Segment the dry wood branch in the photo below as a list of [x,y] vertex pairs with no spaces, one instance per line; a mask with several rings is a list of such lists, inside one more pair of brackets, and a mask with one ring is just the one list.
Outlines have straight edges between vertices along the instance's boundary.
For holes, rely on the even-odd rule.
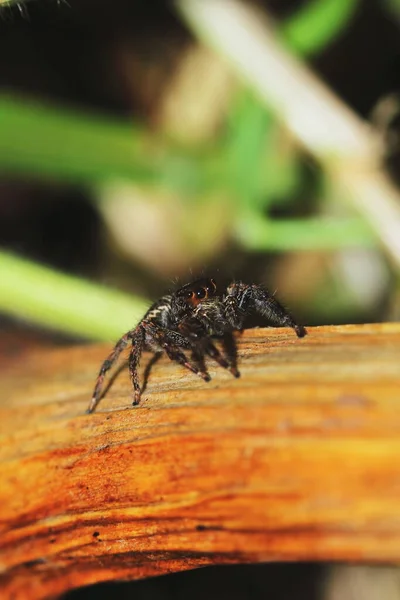
[[400,328],[399,324],[313,328],[304,340],[297,340],[290,330],[249,330],[238,340],[242,379],[234,380],[224,370],[211,368],[212,382],[207,384],[163,358],[153,368],[141,406],[130,409],[130,386],[127,371],[121,372],[93,415],[84,415],[97,369],[107,349],[103,346],[30,353],[3,366],[0,414],[1,597],[36,599],[56,595],[70,588],[103,580],[145,577],[207,564],[271,560],[295,560],[400,561],[399,465],[400,441],[399,391],[400,387]]

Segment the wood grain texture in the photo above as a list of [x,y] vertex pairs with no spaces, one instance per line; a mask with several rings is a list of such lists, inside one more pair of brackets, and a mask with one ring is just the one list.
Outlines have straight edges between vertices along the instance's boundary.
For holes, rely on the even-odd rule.
[[[141,404],[131,409],[128,371],[120,372],[93,415],[84,415],[98,368],[110,346],[86,346],[50,351],[31,351],[2,363],[0,418],[0,597],[36,600],[56,596],[68,589],[104,580],[146,577],[202,565],[252,561],[289,560],[400,561],[400,326],[394,324],[310,328],[308,337],[299,340],[287,329],[251,329],[239,337],[239,365],[243,376],[237,381],[226,372],[210,363],[211,382],[207,384],[164,357],[153,366]],[[141,376],[151,355],[143,355]]]

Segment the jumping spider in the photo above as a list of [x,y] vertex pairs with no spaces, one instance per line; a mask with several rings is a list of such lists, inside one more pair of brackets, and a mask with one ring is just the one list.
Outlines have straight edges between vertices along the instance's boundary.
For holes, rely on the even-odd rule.
[[[138,366],[142,350],[147,349],[157,353],[165,351],[170,359],[179,363],[206,381],[211,379],[206,369],[204,361],[206,355],[212,358],[222,367],[230,370],[234,377],[240,377],[236,364],[236,348],[232,331],[242,330],[245,318],[252,313],[257,313],[276,325],[292,327],[299,338],[306,335],[306,328],[297,324],[288,311],[262,285],[233,282],[223,291],[219,293],[214,279],[204,278],[185,285],[172,294],[166,295],[152,305],[137,326],[125,334],[116,344],[112,352],[103,363],[96,381],[94,392],[87,412],[92,413],[101,397],[102,385],[106,372],[110,369],[129,342],[132,346],[129,359],[129,370],[134,391],[133,398],[133,405],[138,405],[141,395],[138,374]],[[213,342],[214,337],[221,339],[224,353],[220,353]],[[182,350],[190,350],[192,361],[188,359]]]

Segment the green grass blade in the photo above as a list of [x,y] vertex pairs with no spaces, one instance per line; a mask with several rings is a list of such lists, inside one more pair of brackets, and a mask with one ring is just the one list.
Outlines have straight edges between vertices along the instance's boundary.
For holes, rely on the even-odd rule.
[[114,340],[133,327],[143,315],[148,305],[144,300],[61,273],[5,252],[0,252],[0,311],[45,327],[53,328],[68,334],[95,340]]
[[320,51],[336,38],[343,30],[355,12],[361,0],[308,0],[300,10],[282,24],[281,23],[280,32],[283,37],[291,48],[296,52],[304,56],[314,54]]
[[371,247],[376,245],[376,237],[366,223],[358,218],[339,219],[319,217],[314,217],[303,219],[267,220],[258,214],[250,213],[241,215],[236,224],[235,232],[238,239],[245,249],[256,251],[279,251],[324,250],[329,251],[352,247]]
[[157,173],[150,160],[143,151],[141,133],[127,122],[120,122],[87,114],[82,114],[9,97],[0,97],[0,171],[8,173],[26,173],[88,183],[113,178],[123,178],[144,181],[153,181]]

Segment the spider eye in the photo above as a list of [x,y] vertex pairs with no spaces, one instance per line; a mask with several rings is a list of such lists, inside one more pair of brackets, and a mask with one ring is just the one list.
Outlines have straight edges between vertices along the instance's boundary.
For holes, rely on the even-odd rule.
[[206,297],[207,293],[207,289],[205,288],[198,288],[196,291],[196,296],[198,299],[202,299]]
[[189,299],[193,298],[194,294],[195,293],[191,290],[187,290],[185,296],[186,294],[186,298]]

